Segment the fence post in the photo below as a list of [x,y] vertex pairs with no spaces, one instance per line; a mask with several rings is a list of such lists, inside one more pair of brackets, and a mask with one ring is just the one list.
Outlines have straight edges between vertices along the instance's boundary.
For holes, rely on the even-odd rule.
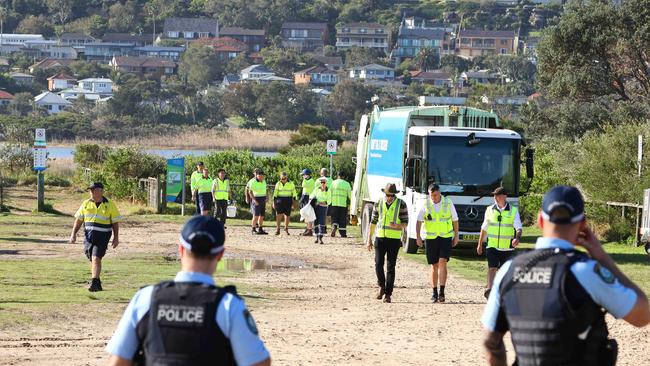
[[635,246],[637,246],[639,245],[639,241],[640,221],[640,209],[638,206],[636,209],[636,215],[635,234]]

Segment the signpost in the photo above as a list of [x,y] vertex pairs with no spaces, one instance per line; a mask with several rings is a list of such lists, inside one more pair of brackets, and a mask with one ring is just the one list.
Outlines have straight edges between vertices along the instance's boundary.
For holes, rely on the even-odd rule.
[[638,170],[638,176],[640,179],[641,175],[641,168],[643,153],[642,149],[643,147],[643,137],[642,135],[638,135],[638,152],[637,156]]
[[35,130],[35,136],[33,154],[34,152],[34,170],[37,171],[37,211],[40,212],[44,210],[44,177],[43,172],[47,167],[46,130],[40,128]]
[[181,204],[181,213],[184,217],[185,211],[185,200],[186,196],[185,187],[185,165],[184,158],[176,158],[174,159],[168,159],[167,162],[166,197],[166,202],[173,202]]
[[337,151],[337,140],[327,140],[327,145],[326,143],[327,151],[328,156],[329,154],[330,162],[330,178],[332,177],[333,173],[333,156],[336,155]]

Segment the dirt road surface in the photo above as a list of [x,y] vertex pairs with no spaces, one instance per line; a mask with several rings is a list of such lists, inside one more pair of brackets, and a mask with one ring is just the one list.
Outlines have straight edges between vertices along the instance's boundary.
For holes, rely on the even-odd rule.
[[[385,304],[373,298],[377,290],[374,272],[373,255],[364,250],[357,239],[325,238],[325,245],[317,245],[309,238],[300,238],[296,229],[291,235],[255,237],[244,227],[228,227],[227,256],[241,258],[264,259],[271,268],[242,273],[236,282],[254,285],[258,290],[244,294],[276,365],[468,365],[485,364],[481,345],[483,332],[479,321],[485,302],[482,296],[482,284],[465,280],[450,272],[447,290],[447,303],[431,304],[425,266],[400,257],[397,266],[397,277],[392,304]],[[103,365],[108,357],[103,351],[126,305],[71,305],[64,309],[43,311],[43,322],[29,327],[13,327],[0,334],[0,365]],[[108,253],[105,268],[123,255],[139,252],[175,253],[180,225],[174,224],[127,225],[121,231],[121,246]],[[650,332],[648,328],[638,330],[620,321],[614,323],[609,318],[611,333],[620,343],[619,365],[650,365]],[[37,247],[47,256],[75,256],[84,261],[79,247],[59,244],[21,244],[20,248]],[[508,339],[509,360],[513,358],[512,348]],[[65,237],[52,237],[52,241],[65,241]]]

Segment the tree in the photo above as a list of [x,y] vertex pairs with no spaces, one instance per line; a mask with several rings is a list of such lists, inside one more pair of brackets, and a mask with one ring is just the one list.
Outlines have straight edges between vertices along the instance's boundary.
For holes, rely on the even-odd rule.
[[444,70],[448,72],[455,73],[459,74],[468,70],[471,65],[471,61],[465,59],[454,55],[444,55],[440,60],[440,67]]
[[438,53],[434,51],[434,49],[430,47],[424,47],[419,51],[414,60],[417,65],[419,70],[425,71],[429,69],[434,69],[438,67],[440,58]]
[[256,102],[258,93],[259,85],[251,83],[242,83],[231,86],[222,96],[222,104],[224,108],[224,112],[229,116],[239,116],[244,118],[248,122],[256,123],[259,116],[256,106]]
[[325,142],[328,140],[336,140],[340,143],[344,142],[341,135],[335,132],[331,131],[326,127],[321,125],[313,125],[301,124],[298,128],[298,132],[293,134],[290,136],[289,145],[293,147],[297,146],[308,145],[320,142]]
[[181,79],[196,90],[205,88],[208,84],[221,76],[222,70],[222,66],[219,62],[213,49],[206,46],[191,46],[188,50],[183,53],[179,66],[178,73]]
[[359,67],[374,63],[379,64],[385,64],[383,59],[385,55],[384,55],[382,51],[377,49],[360,47],[353,46],[344,53],[346,67],[350,68],[353,67]]
[[72,16],[73,0],[47,0],[47,6],[50,12],[55,20],[55,22],[62,26],[64,26],[71,16]]
[[13,115],[21,116],[25,116],[34,110],[34,100],[33,96],[29,93],[22,92],[24,93],[18,93],[14,96],[14,100],[10,105],[9,109]]
[[348,79],[341,81],[333,88],[332,93],[326,98],[326,103],[327,117],[332,128],[339,128],[341,124],[357,120],[361,113],[369,109],[371,97],[375,94],[375,89],[360,82]]
[[89,27],[88,31],[91,36],[97,38],[102,38],[106,30],[108,25],[105,18],[98,15],[93,15],[90,19]]
[[41,34],[45,37],[52,37],[54,34],[54,28],[51,22],[43,15],[36,16],[30,15],[21,20],[16,29],[16,31],[20,33],[33,34]]
[[263,118],[266,128],[271,129],[295,129],[300,121],[298,121],[300,110],[305,106],[297,104],[299,103],[296,97],[296,91],[293,84],[288,84],[277,82],[273,82],[259,89],[262,91],[258,95],[256,102],[256,109],[258,114]]
[[135,1],[130,0],[123,4],[119,2],[112,5],[108,10],[108,28],[114,32],[130,32],[136,27],[137,21],[136,17],[138,13]]
[[238,74],[243,69],[251,65],[244,53],[241,53],[229,61],[226,66],[225,71],[228,74]]
[[292,49],[286,49],[272,45],[262,49],[260,53],[264,61],[264,65],[272,70],[280,76],[290,78],[292,77],[294,72],[298,71],[298,67],[303,62],[301,55]]

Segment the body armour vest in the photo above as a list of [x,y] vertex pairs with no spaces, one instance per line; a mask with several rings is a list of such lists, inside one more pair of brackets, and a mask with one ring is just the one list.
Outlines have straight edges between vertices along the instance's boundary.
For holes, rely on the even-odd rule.
[[587,256],[579,252],[552,248],[541,250],[534,250],[514,258],[500,288],[502,312],[505,316],[512,335],[512,340],[517,356],[516,365],[522,366],[571,365],[614,365],[616,356],[607,352],[616,345],[609,343],[604,311],[591,298],[577,280],[569,268],[576,262],[588,260]]
[[137,365],[155,366],[206,365],[236,365],[229,340],[223,333],[216,322],[216,314],[220,301],[227,292],[237,295],[233,285],[222,288],[199,283],[166,281],[156,285],[152,293],[150,309],[137,325],[136,329],[140,345],[140,351],[135,360]]

